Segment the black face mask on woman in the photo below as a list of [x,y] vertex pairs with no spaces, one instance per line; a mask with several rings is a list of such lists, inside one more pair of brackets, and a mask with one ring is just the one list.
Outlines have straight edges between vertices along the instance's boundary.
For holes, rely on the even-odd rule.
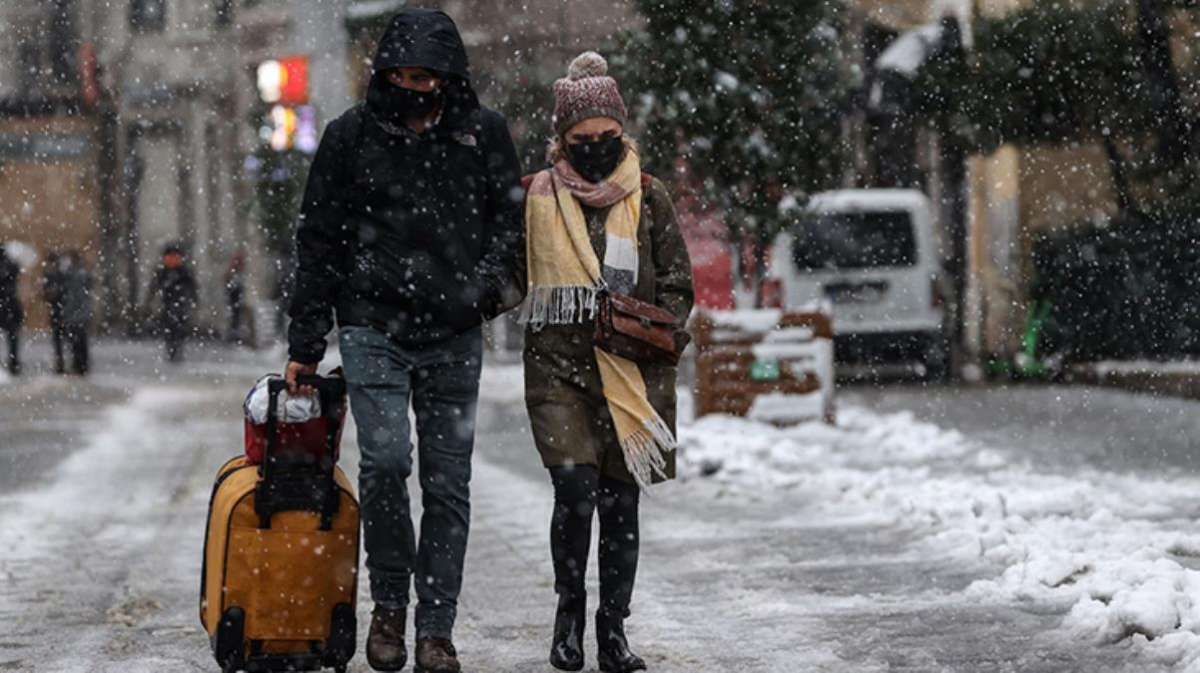
[[569,162],[581,176],[590,182],[598,183],[609,177],[616,169],[623,157],[625,148],[622,136],[618,136],[587,142],[566,144],[566,155]]
[[409,120],[425,118],[439,106],[443,98],[442,92],[437,89],[427,92],[418,91],[386,83],[384,85],[371,88],[368,95],[369,102],[378,114],[388,121],[397,124],[402,124]]

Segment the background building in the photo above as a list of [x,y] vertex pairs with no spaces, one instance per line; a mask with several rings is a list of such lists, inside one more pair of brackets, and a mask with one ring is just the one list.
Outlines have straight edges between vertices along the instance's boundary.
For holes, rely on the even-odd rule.
[[[100,277],[98,306],[102,325],[124,331],[141,332],[152,313],[147,287],[165,244],[178,242],[188,249],[202,294],[197,322],[203,330],[219,331],[224,321],[223,275],[235,250],[247,250],[255,298],[268,300],[279,274],[269,260],[253,206],[254,194],[246,162],[264,143],[259,133],[264,110],[256,89],[255,72],[262,60],[296,54],[307,58],[312,105],[319,125],[352,104],[343,0],[127,0],[56,0],[44,3],[4,3],[0,15],[0,237],[32,242],[44,253],[69,246],[83,249]],[[33,275],[27,273],[25,293],[36,326],[40,324],[40,303],[34,300]]]
[[[85,106],[80,87],[94,83],[94,70],[81,71],[83,51],[79,35],[79,21],[74,4],[68,0],[35,3],[5,3],[0,6],[0,241],[18,241],[42,250],[74,248],[82,250],[93,265],[99,256],[100,230],[106,220],[108,203],[102,191],[102,125],[100,116]],[[37,275],[24,273],[21,287],[31,324],[37,326],[45,323],[45,307],[37,300]]]
[[[33,242],[44,253],[63,247],[80,247],[97,270],[101,325],[115,330],[141,332],[154,312],[147,288],[164,246],[176,242],[186,247],[202,293],[198,322],[203,329],[218,331],[224,320],[222,278],[236,250],[248,251],[253,302],[265,308],[281,297],[286,268],[286,232],[275,232],[273,218],[291,225],[297,191],[307,169],[305,155],[277,160],[268,153],[272,106],[261,99],[255,83],[258,66],[268,60],[299,56],[307,64],[307,105],[316,130],[361,98],[376,40],[390,17],[407,4],[401,0],[55,0],[43,3],[5,3],[0,10],[0,237]],[[451,1],[412,3],[441,8],[457,18],[471,54],[476,84],[486,103],[510,112],[517,137],[527,139],[524,155],[537,162],[549,127],[550,85],[579,50],[599,47],[634,19],[630,2],[566,3],[555,0],[481,2]],[[261,181],[277,180],[293,197],[263,207]],[[26,274],[25,294],[36,325],[41,323],[32,274]]]
[[[947,141],[909,111],[881,106],[873,96],[907,74],[904,62],[918,42],[930,58],[938,47],[930,40],[940,19],[951,16],[960,25],[962,46],[969,54],[974,42],[973,30],[978,20],[1002,18],[1035,5],[1031,0],[980,0],[972,3],[948,0],[858,1],[850,4],[851,44],[859,51],[865,79],[861,106],[848,116],[848,136],[856,158],[845,180],[846,186],[865,187],[909,186],[925,190],[936,202],[947,270],[959,278],[960,344],[968,360],[1010,355],[1020,349],[1035,280],[1032,258],[1035,239],[1045,233],[1114,217],[1123,209],[1112,149],[1099,137],[1084,137],[1067,141],[1004,144],[983,154],[948,153]],[[1172,16],[1174,62],[1184,73],[1196,71],[1196,58],[1187,36],[1195,34],[1183,11]],[[1128,3],[1130,27],[1149,3]],[[1083,9],[1098,7],[1100,2],[1077,0],[1068,6]]]

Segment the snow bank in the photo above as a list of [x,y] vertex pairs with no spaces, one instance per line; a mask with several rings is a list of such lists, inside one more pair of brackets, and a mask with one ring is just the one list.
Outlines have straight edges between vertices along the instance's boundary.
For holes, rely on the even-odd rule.
[[679,472],[683,479],[707,478],[723,485],[722,491],[754,498],[794,493],[814,519],[832,524],[857,522],[893,526],[916,533],[931,553],[994,564],[998,575],[970,585],[964,599],[1063,609],[1062,636],[1102,643],[1127,642],[1150,659],[1192,673],[1200,673],[1200,573],[1200,526],[1195,515],[1200,508],[1200,480],[1180,477],[1163,479],[1089,471],[1065,475],[1040,473],[1009,460],[1007,454],[903,413],[880,414],[858,407],[841,408],[837,428],[816,422],[785,428],[732,417],[705,417],[680,427]]
[[1181,503],[1194,496],[1174,491],[1179,485],[1138,483],[1134,480],[1115,480],[1105,498],[1096,498],[1094,493],[1078,493],[1077,511],[1056,515],[1012,515],[990,522],[991,538],[983,541],[982,554],[1008,566],[998,578],[976,582],[967,591],[972,597],[1034,603],[1051,602],[1072,605],[1061,626],[1071,636],[1101,644],[1129,641],[1155,662],[1176,666],[1190,673],[1200,673],[1200,608],[1195,599],[1200,596],[1200,572],[1189,567],[1200,565],[1200,533],[1191,519],[1172,519],[1195,509],[1195,505],[1167,513],[1169,499]]

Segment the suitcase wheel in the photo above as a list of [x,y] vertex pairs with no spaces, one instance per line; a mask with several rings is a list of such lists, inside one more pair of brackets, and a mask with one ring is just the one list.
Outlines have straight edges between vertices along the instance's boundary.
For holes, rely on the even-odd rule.
[[218,664],[222,666],[224,673],[234,673],[242,668],[244,655],[244,640],[245,614],[243,609],[239,607],[232,607],[223,614],[219,623],[214,644],[214,654]]
[[356,618],[354,606],[346,603],[339,603],[332,610],[330,634],[325,646],[324,657],[325,665],[341,671],[345,671],[346,665],[353,657],[356,646]]

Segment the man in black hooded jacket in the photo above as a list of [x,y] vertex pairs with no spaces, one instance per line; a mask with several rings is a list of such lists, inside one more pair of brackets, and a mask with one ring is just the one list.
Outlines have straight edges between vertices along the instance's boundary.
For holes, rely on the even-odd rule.
[[[377,670],[399,670],[406,662],[404,629],[409,587],[416,575],[417,671],[457,673],[460,669],[451,639],[469,527],[469,482],[482,347],[481,323],[501,311],[503,287],[524,244],[519,162],[504,118],[480,105],[470,83],[466,51],[454,22],[440,11],[408,9],[395,17],[380,42],[365,103],[346,112],[326,128],[309,174],[297,237],[296,285],[290,307],[288,380],[293,391],[304,392],[295,376],[316,371],[336,315],[340,346],[361,452],[360,487],[368,570],[375,607],[367,647],[368,662]],[[408,407],[415,412],[423,506],[419,543],[415,540],[406,481],[412,469]]]

